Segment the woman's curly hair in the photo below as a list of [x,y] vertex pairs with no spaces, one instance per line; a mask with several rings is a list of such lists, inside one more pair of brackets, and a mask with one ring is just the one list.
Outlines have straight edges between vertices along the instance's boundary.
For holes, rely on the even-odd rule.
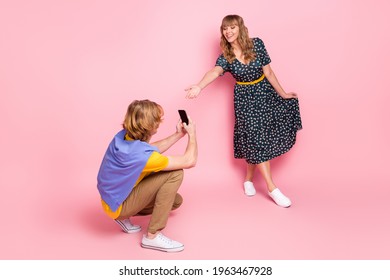
[[243,18],[237,15],[228,15],[223,18],[222,23],[220,28],[221,36],[220,46],[222,50],[224,56],[230,64],[236,57],[234,53],[231,45],[226,39],[223,34],[223,30],[228,26],[232,26],[234,25],[239,27],[238,43],[242,49],[242,53],[246,62],[252,61],[257,57],[253,49],[253,44],[252,40],[249,36],[247,27],[244,24]]

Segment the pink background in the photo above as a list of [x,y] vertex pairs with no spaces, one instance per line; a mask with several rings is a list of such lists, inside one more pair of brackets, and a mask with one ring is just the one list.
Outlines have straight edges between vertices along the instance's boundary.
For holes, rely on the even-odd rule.
[[[0,259],[390,259],[389,185],[389,86],[388,68],[390,61],[389,2],[385,1],[318,0],[276,1],[250,0],[232,1],[221,0],[187,1],[174,0],[156,1],[1,1],[0,3],[0,79],[1,165],[0,186],[1,224]],[[110,140],[119,129],[128,103],[135,99],[155,100],[165,108],[165,119],[156,138],[164,137],[173,132],[178,118],[177,109],[184,108],[196,122],[199,141],[199,159],[197,167],[187,171],[180,191],[186,200],[182,208],[173,214],[165,231],[167,235],[184,243],[187,248],[180,254],[169,254],[143,249],[139,245],[142,234],[126,235],[102,212],[96,187],[96,176],[103,155]],[[266,195],[264,183],[258,173],[255,179],[259,194],[251,198],[245,197],[242,190],[245,163],[232,157],[233,108],[232,97],[234,79],[226,75],[207,88],[197,100],[185,100],[184,89],[199,80],[213,65],[219,53],[219,28],[222,17],[234,13],[243,16],[251,36],[263,38],[272,59],[272,66],[284,88],[299,94],[304,129],[299,132],[296,146],[289,153],[272,162],[275,182],[294,201],[290,210],[275,206]],[[182,153],[187,141],[183,141],[169,153]],[[149,218],[137,218],[133,220],[146,228]]]

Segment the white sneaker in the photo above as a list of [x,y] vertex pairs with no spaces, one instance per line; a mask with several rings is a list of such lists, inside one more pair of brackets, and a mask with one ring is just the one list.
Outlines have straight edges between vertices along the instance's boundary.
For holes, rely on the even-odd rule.
[[245,182],[244,183],[244,191],[247,196],[254,196],[256,194],[256,190],[252,182],[251,181],[247,181]]
[[270,193],[269,191],[268,193],[273,200],[274,200],[276,204],[282,207],[289,207],[291,206],[291,202],[289,198],[284,195],[278,188],[276,188]]
[[141,244],[142,247],[145,248],[163,251],[166,252],[178,252],[184,250],[184,245],[179,242],[172,240],[165,236],[160,232],[161,233],[158,233],[154,239],[151,239],[147,238],[144,234]]
[[130,221],[130,219],[119,220],[115,219],[114,221],[120,226],[125,233],[135,233],[141,231],[141,226],[137,225],[133,225]]

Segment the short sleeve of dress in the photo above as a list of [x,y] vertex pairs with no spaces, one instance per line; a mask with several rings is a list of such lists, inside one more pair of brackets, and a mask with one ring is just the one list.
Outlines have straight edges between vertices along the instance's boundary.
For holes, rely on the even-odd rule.
[[269,56],[264,44],[264,42],[259,38],[254,38],[254,44],[255,50],[257,54],[258,55],[262,66],[268,65],[271,61],[270,56]]
[[228,62],[223,55],[224,54],[221,54],[216,61],[215,66],[220,66],[223,70],[222,76],[226,71],[229,71],[229,67]]

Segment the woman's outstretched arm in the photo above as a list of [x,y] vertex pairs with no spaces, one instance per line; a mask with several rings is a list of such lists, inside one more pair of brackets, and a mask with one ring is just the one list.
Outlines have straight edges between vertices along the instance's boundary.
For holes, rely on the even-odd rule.
[[215,66],[215,67],[207,72],[206,73],[198,84],[193,85],[185,89],[186,93],[187,91],[186,98],[192,99],[197,97],[203,89],[211,83],[217,78],[221,75],[223,74],[223,68],[219,66]]

